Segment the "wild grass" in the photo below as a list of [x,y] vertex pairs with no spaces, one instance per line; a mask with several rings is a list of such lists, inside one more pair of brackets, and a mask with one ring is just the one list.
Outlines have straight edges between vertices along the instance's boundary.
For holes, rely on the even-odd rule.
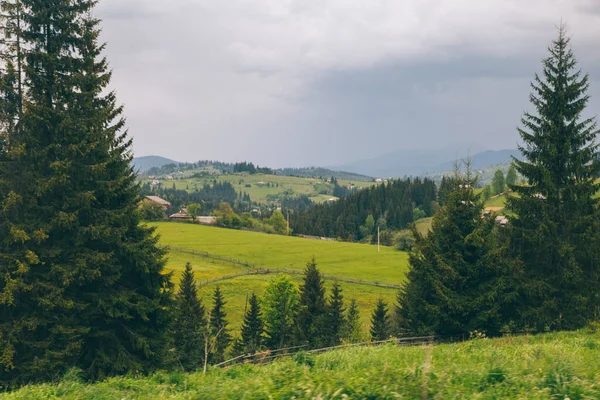
[[212,368],[207,375],[159,372],[149,377],[121,377],[94,384],[83,383],[73,374],[54,384],[30,386],[13,393],[0,395],[1,400],[74,399],[262,399],[270,398],[325,399],[568,399],[575,400],[600,398],[600,334],[580,331],[530,336],[509,337],[492,340],[482,339],[453,344],[416,347],[399,347],[392,345],[343,349],[316,355],[305,355],[283,360],[264,366],[247,365],[224,369]]

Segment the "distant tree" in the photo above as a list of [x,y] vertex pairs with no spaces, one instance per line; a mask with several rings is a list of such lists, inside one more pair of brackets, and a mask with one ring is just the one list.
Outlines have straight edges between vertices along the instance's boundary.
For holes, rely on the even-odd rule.
[[331,295],[327,309],[327,319],[324,328],[327,332],[327,345],[333,346],[338,345],[341,341],[346,323],[345,316],[345,311],[343,295],[343,291],[339,283],[336,281],[333,285],[331,291]]
[[186,209],[189,216],[191,217],[193,222],[196,222],[198,215],[199,217],[200,208],[201,208],[200,204],[196,203],[192,203],[192,204],[187,205]]
[[231,337],[228,330],[227,314],[224,309],[225,304],[226,304],[219,286],[216,286],[213,298],[213,306],[210,315],[210,326],[211,336],[214,338],[215,342],[214,346],[210,355],[210,361],[215,364],[224,361],[225,353],[231,342]]
[[249,303],[249,308],[244,317],[241,329],[241,338],[236,344],[236,354],[253,354],[262,349],[264,338],[264,325],[261,308],[257,296],[253,293],[250,298]]
[[393,239],[393,244],[398,250],[403,251],[412,251],[415,241],[414,235],[411,230],[403,230],[397,233],[396,233]]
[[488,200],[491,198],[492,194],[492,189],[490,185],[485,185],[482,192],[482,197],[484,201]]
[[193,371],[199,368],[203,365],[203,351],[204,331],[207,322],[205,309],[197,295],[197,288],[191,264],[187,263],[181,278],[179,290],[175,297],[175,302],[173,310],[173,338],[177,360],[179,365],[186,371]]
[[559,329],[577,329],[585,325],[588,320],[600,316],[600,245],[600,213],[599,202],[595,195],[600,188],[596,180],[600,174],[600,150],[597,139],[599,133],[595,119],[584,117],[589,101],[589,76],[579,70],[564,27],[560,26],[558,37],[549,47],[549,55],[543,62],[543,76],[535,75],[530,100],[536,112],[524,114],[519,131],[523,144],[519,147],[524,160],[513,159],[517,171],[527,180],[527,185],[513,186],[516,195],[508,198],[508,206],[517,215],[510,219],[511,248],[524,270],[518,318],[521,326],[539,331]]
[[160,221],[165,219],[166,215],[161,205],[151,202],[143,202],[140,208],[140,214],[141,218],[145,221]]
[[264,292],[262,301],[263,307],[267,348],[276,349],[287,347],[293,343],[293,334],[294,324],[298,307],[299,291],[297,286],[286,274],[272,278],[269,282]]
[[360,314],[356,300],[353,298],[350,303],[349,307],[346,314],[344,330],[343,331],[343,339],[351,343],[357,343],[363,341],[363,336],[362,327],[360,319]]
[[322,276],[313,257],[311,261],[307,264],[304,273],[304,282],[300,289],[299,308],[297,318],[297,343],[308,343],[313,347],[323,344],[324,339],[327,308],[325,297],[325,289]]
[[421,208],[417,207],[413,209],[413,221],[417,221],[426,217],[427,215]]
[[270,218],[268,219],[267,223],[272,226],[276,233],[282,234],[286,234],[287,232],[287,224],[286,220],[281,211],[277,210],[274,210]]
[[365,220],[364,226],[363,224],[360,229],[361,235],[363,238],[367,237],[373,233],[375,226],[375,220],[372,214],[369,214]]
[[372,341],[379,341],[388,339],[390,335],[389,319],[388,312],[388,307],[385,301],[380,298],[377,302],[376,307],[372,314],[371,321],[371,326],[370,333]]
[[503,171],[501,169],[497,169],[494,174],[494,176],[492,182],[493,191],[494,195],[497,195],[502,193],[505,189],[505,179]]
[[217,217],[217,224],[228,227],[239,227],[241,224],[241,220],[239,216],[235,212],[232,208],[230,204],[226,202],[220,202],[218,209],[213,212],[213,215]]
[[512,187],[517,184],[518,177],[517,175],[517,171],[515,165],[511,163],[506,175],[506,184],[512,191]]

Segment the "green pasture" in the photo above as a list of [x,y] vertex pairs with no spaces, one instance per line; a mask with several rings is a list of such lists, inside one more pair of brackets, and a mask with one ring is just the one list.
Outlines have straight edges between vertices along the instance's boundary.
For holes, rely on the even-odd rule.
[[479,339],[451,344],[411,347],[401,347],[391,344],[373,347],[355,347],[331,351],[317,355],[299,355],[267,365],[244,365],[225,369],[211,368],[205,376],[201,373],[159,372],[148,377],[134,376],[118,377],[94,384],[87,384],[72,374],[53,384],[31,385],[13,393],[0,394],[2,400],[64,399],[68,400],[89,399],[278,399],[484,399],[542,399],[579,400],[600,398],[600,333],[581,331],[528,336],[512,336],[496,339]]
[[[314,256],[321,271],[328,275],[395,284],[401,284],[404,280],[408,265],[408,254],[382,245],[380,253],[375,245],[325,241],[245,231],[182,223],[160,222],[153,223],[163,245],[237,259],[267,268],[285,268],[303,270],[307,262]],[[171,252],[168,269],[181,270],[189,260],[193,265],[197,263],[207,269],[199,276],[204,279],[215,276],[209,265],[201,264],[206,260],[189,254]]]
[[[267,196],[272,195],[282,195],[286,194],[290,196],[307,195],[311,197],[313,201],[319,203],[334,197],[328,194],[319,194],[319,189],[326,189],[333,190],[333,186],[317,178],[311,178],[257,174],[253,175],[247,174],[232,174],[212,177],[177,179],[172,181],[163,180],[161,183],[170,188],[174,184],[177,189],[192,191],[202,188],[207,183],[211,183],[216,179],[220,182],[230,182],[239,194],[240,191],[248,193],[253,201],[261,203],[267,203]],[[345,186],[353,184],[358,188],[366,188],[376,183],[373,182],[352,181],[344,180],[338,180],[338,183]],[[329,177],[322,177],[326,179]]]

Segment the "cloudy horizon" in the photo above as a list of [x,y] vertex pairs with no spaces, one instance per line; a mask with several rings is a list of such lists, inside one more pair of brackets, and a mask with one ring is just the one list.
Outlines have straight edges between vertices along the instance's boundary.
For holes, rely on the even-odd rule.
[[533,74],[541,71],[541,60],[547,56],[547,47],[556,36],[558,23],[565,21],[580,68],[591,76],[590,115],[600,114],[600,54],[597,50],[600,33],[600,0],[533,0],[526,3],[513,0],[409,0],[392,2],[385,0],[231,0],[224,2],[202,0],[102,0],[96,13],[103,21],[103,38],[107,43],[106,54],[113,70],[112,86],[123,103],[136,156],[158,155],[181,161],[207,159],[229,161],[247,160],[272,167],[339,164],[407,149],[449,146],[456,142],[475,143],[490,149],[514,148],[518,137],[516,130],[523,111],[530,109],[528,98]]

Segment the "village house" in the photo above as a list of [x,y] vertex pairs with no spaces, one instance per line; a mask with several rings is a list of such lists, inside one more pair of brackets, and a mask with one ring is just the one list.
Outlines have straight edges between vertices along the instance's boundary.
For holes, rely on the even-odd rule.
[[173,204],[157,196],[145,196],[143,200],[141,200],[145,203],[148,203],[157,204],[161,206],[164,212],[165,211]]

